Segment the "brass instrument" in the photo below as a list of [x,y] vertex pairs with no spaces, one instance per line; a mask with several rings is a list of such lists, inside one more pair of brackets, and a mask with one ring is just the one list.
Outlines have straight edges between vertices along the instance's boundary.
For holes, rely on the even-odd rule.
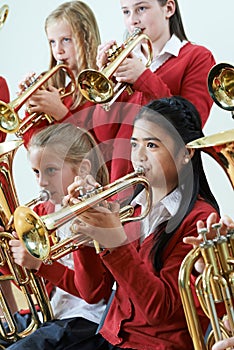
[[[199,233],[203,235],[204,241],[200,246],[191,250],[184,259],[181,265],[178,280],[180,293],[185,314],[189,330],[195,350],[211,350],[213,344],[217,341],[234,335],[234,311],[232,299],[234,295],[234,232],[229,232],[228,236],[221,236],[219,230],[219,223],[212,228],[216,229],[217,234],[215,239],[209,241],[206,237],[207,229],[202,229]],[[226,173],[233,187],[234,185],[234,154],[233,150],[234,142],[234,129],[198,139],[188,144],[188,148],[200,149],[214,158],[222,167]],[[212,330],[207,334],[207,341],[205,342],[204,336],[196,309],[193,294],[191,288],[191,275],[196,261],[202,257],[206,266],[203,272],[196,278],[195,287],[196,293],[202,309],[210,320]],[[231,327],[231,331],[227,330],[222,319],[219,318],[216,305],[222,301],[224,304]]]
[[[88,100],[92,102],[97,103],[104,104],[106,110],[108,110],[110,106],[116,99],[126,88],[130,88],[130,85],[126,84],[116,84],[111,79],[114,73],[123,61],[131,52],[135,47],[135,46],[143,40],[147,40],[148,48],[148,59],[146,65],[146,67],[150,66],[152,59],[153,50],[151,41],[147,35],[143,33],[140,28],[136,28],[132,35],[126,40],[122,46],[117,47],[113,47],[111,55],[109,59],[110,61],[101,71],[97,71],[93,69],[86,69],[80,72],[78,79],[78,86],[82,95]],[[114,99],[111,101],[112,97]]]
[[225,131],[219,133],[204,137],[191,142],[186,145],[188,148],[199,149],[210,155],[214,159],[216,160],[218,164],[222,167],[228,177],[231,184],[234,189],[234,129],[229,130]]
[[0,29],[1,29],[5,22],[9,12],[9,6],[5,4],[6,5],[3,5],[0,9]]
[[[42,312],[43,322],[53,318],[53,315],[48,296],[42,279],[34,276],[33,272],[27,270],[14,263],[9,246],[9,240],[14,239],[12,232],[14,229],[12,218],[12,214],[19,205],[12,174],[12,170],[13,158],[16,152],[23,142],[21,139],[16,141],[12,141],[0,143],[0,196],[1,224],[7,232],[0,232],[0,265],[2,268],[7,267],[11,273],[7,275],[6,274],[0,275],[0,308],[3,312],[4,318],[10,330],[7,330],[0,318],[0,337],[5,341],[11,343],[16,341],[21,338],[26,336],[38,328],[40,322],[36,304]],[[15,284],[21,292],[25,300],[31,314],[31,321],[28,327],[22,331],[18,331],[14,317],[11,313],[10,305],[8,305],[7,296],[2,292],[1,283],[5,283],[7,280]],[[30,203],[35,204],[32,200]]]
[[7,133],[15,133],[19,136],[21,136],[40,120],[47,119],[50,124],[54,121],[52,117],[42,113],[40,114],[34,113],[24,120],[20,120],[17,112],[26,102],[36,90],[43,87],[43,84],[49,79],[58,71],[62,69],[66,71],[70,77],[72,81],[72,87],[70,91],[66,93],[61,93],[61,99],[75,92],[76,86],[76,81],[72,71],[71,71],[67,65],[62,64],[58,64],[50,70],[45,73],[41,76],[18,97],[14,100],[8,104],[0,100],[0,130],[1,130]]
[[149,212],[151,205],[151,188],[147,179],[142,175],[144,170],[140,167],[137,171],[127,175],[106,186],[97,189],[93,194],[89,193],[88,197],[76,204],[65,207],[54,213],[40,217],[34,212],[28,208],[23,206],[16,208],[14,215],[14,222],[19,239],[23,242],[30,254],[46,262],[52,262],[73,251],[83,244],[91,242],[91,238],[78,234],[73,236],[51,246],[49,237],[55,230],[73,218],[77,216],[106,199],[111,197],[116,194],[138,184],[142,184],[146,188],[148,205],[144,212],[139,217],[132,217],[134,210],[131,206],[122,207],[120,214],[120,218],[123,223],[131,221],[135,221],[143,219]]
[[227,63],[220,63],[212,67],[208,75],[208,89],[211,96],[214,101],[217,105],[223,109],[230,111],[234,111],[234,67]]

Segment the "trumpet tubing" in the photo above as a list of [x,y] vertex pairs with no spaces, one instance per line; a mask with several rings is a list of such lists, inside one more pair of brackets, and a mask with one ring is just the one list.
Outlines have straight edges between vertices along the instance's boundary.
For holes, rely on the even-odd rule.
[[8,15],[9,11],[9,6],[5,4],[6,5],[1,6],[0,11],[0,27],[1,29],[4,24]]
[[73,236],[58,243],[55,243],[51,248],[49,237],[55,230],[75,217],[81,214],[102,201],[107,199],[118,193],[138,184],[142,184],[146,189],[148,205],[143,213],[137,217],[132,217],[134,209],[127,206],[121,209],[120,216],[122,223],[125,222],[141,220],[147,215],[150,209],[152,197],[150,184],[146,178],[142,176],[143,170],[139,169],[137,171],[127,175],[108,185],[98,189],[97,193],[92,194],[78,203],[70,206],[65,207],[54,213],[40,217],[34,212],[28,208],[23,206],[16,208],[14,215],[14,221],[17,233],[20,239],[23,243],[30,254],[46,262],[56,260],[66,254],[76,249],[82,244],[90,242],[90,238],[82,236],[79,234]]
[[[214,343],[224,338],[228,338],[234,334],[234,312],[232,299],[234,295],[234,271],[233,267],[234,261],[234,231],[230,231],[227,236],[221,236],[219,232],[219,224],[212,227],[217,230],[217,235],[215,239],[211,240],[206,240],[206,230],[201,231],[204,237],[204,242],[198,247],[190,251],[181,264],[178,281],[181,298],[189,330],[195,350],[211,350]],[[195,285],[196,293],[201,306],[204,312],[210,321],[212,329],[209,333],[207,339],[207,343],[205,343],[203,334],[196,308],[190,280],[193,268],[197,260],[202,257],[204,259],[205,265],[204,271],[197,277]],[[224,303],[225,308],[230,324],[231,330],[228,330],[221,319],[219,318],[216,306],[220,301]]]
[[[38,305],[42,313],[43,320],[47,321],[53,318],[53,315],[49,299],[42,279],[36,276],[31,272],[14,263],[8,241],[14,238],[11,232],[15,229],[13,220],[13,213],[19,205],[12,174],[12,166],[14,156],[19,147],[23,144],[23,140],[18,140],[0,143],[0,150],[0,206],[1,224],[7,232],[0,232],[0,267],[8,267],[10,273],[7,275],[0,275],[0,306],[9,329],[9,332],[0,321],[0,338],[10,343],[26,336],[33,332],[39,326],[40,322],[35,303]],[[17,329],[16,324],[6,297],[2,291],[1,283],[5,281],[10,281],[18,286],[22,294],[25,299],[32,316],[29,326],[21,331]],[[31,203],[35,203],[35,201],[31,201]]]
[[17,98],[9,103],[8,104],[0,100],[0,130],[1,130],[7,133],[15,133],[19,136],[21,136],[30,128],[37,123],[40,119],[47,119],[50,124],[53,120],[53,118],[43,113],[42,114],[34,113],[27,118],[23,121],[19,119],[18,112],[19,110],[26,102],[38,89],[42,88],[46,81],[47,81],[56,73],[61,69],[67,71],[72,81],[72,88],[70,92],[66,93],[61,93],[61,99],[75,92],[76,86],[76,80],[72,71],[68,67],[68,66],[63,64],[59,64],[50,70],[46,72],[39,78],[29,87]]
[[[116,94],[122,93],[126,87],[130,88],[130,84],[121,84],[118,86],[111,79],[114,73],[123,61],[131,52],[137,44],[144,40],[146,40],[148,44],[148,59],[146,65],[147,68],[151,63],[152,59],[152,44],[148,36],[142,32],[141,28],[137,28],[134,32],[126,41],[122,46],[113,49],[111,54],[110,61],[101,71],[99,71],[92,69],[86,69],[80,72],[78,79],[78,86],[81,93],[86,99],[92,102],[104,104],[108,103],[111,104],[111,98],[116,99]],[[108,109],[108,105],[105,105],[105,108]]]

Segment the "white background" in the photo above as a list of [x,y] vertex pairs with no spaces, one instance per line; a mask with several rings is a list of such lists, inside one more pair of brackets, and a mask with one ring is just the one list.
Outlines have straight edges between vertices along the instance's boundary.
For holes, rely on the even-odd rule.
[[[0,74],[6,78],[10,89],[11,101],[15,99],[18,83],[27,73],[33,71],[38,74],[48,69],[49,59],[49,49],[44,29],[44,21],[49,13],[64,1],[54,0],[19,0],[0,0],[0,5],[9,4],[9,14],[4,26],[0,31]],[[234,65],[233,21],[234,1],[230,0],[223,2],[216,0],[179,0],[180,8],[187,36],[192,42],[206,46],[213,52],[217,63],[226,62]],[[123,40],[124,29],[119,0],[86,0],[85,2],[94,10],[99,25],[103,43],[114,38],[120,44]],[[209,156],[204,153],[203,157],[208,180],[221,208],[221,212],[234,216],[233,202],[234,198],[232,187],[223,169]],[[24,204],[38,195],[38,188],[29,165],[23,145],[16,153],[13,163],[13,174],[20,203]],[[225,130],[234,129],[234,122],[230,113],[218,107],[214,104],[208,121],[204,129],[205,135],[215,134]],[[16,139],[15,135],[7,135],[7,140]],[[19,114],[24,113],[24,107],[22,107]]]

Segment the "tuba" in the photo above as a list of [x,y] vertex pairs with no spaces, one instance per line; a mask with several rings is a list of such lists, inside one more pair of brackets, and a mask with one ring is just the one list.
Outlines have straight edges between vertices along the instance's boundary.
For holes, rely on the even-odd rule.
[[[0,232],[0,264],[1,268],[9,270],[8,274],[2,274],[0,277],[0,308],[2,311],[5,322],[6,320],[7,329],[3,322],[0,318],[0,338],[9,343],[12,343],[32,333],[41,324],[37,308],[38,306],[42,314],[43,322],[53,319],[53,315],[48,296],[42,279],[37,277],[30,271],[15,264],[10,252],[9,241],[14,238],[11,232],[15,229],[13,222],[13,213],[19,205],[12,174],[12,167],[14,155],[23,142],[22,140],[5,142],[0,144],[0,198],[1,224],[7,232]],[[31,314],[31,322],[24,330],[18,331],[14,317],[11,312],[11,305],[9,305],[7,298],[3,291],[2,285],[7,281],[17,286],[24,299],[27,306]],[[44,192],[39,198],[39,200],[44,199],[46,194]],[[31,200],[29,205],[35,204],[35,200]]]
[[8,5],[4,4],[6,5],[3,5],[0,9],[0,28],[2,28],[2,26],[3,26],[5,22],[9,12],[9,8]]
[[[232,301],[234,294],[234,232],[229,232],[228,236],[221,236],[219,230],[219,223],[212,228],[216,229],[216,238],[210,241],[206,237],[207,229],[203,229],[200,233],[204,236],[203,242],[200,246],[191,250],[184,259],[181,265],[178,280],[179,288],[186,319],[195,350],[211,350],[213,344],[217,341],[234,335],[234,310]],[[232,186],[234,189],[234,129],[198,139],[187,144],[188,148],[200,149],[207,153],[219,163],[224,170],[229,179]],[[201,256],[205,263],[205,270],[196,278],[195,287],[196,293],[201,307],[205,314],[210,319],[211,329],[207,335],[207,340],[205,341],[199,320],[192,291],[190,279],[195,263]],[[217,310],[217,306],[220,302],[224,303],[226,311],[231,327],[231,332],[226,328],[222,319],[220,319]]]
[[19,110],[33,94],[37,90],[44,87],[42,85],[56,73],[60,70],[66,71],[70,77],[72,82],[70,91],[66,93],[61,89],[61,98],[64,98],[69,95],[74,93],[76,89],[76,81],[72,71],[64,64],[58,64],[50,70],[43,74],[38,78],[36,79],[34,83],[30,86],[18,97],[14,100],[8,104],[0,100],[0,130],[9,133],[15,133],[19,136],[21,136],[39,121],[46,118],[49,123],[54,122],[52,117],[42,113],[43,114],[34,113],[30,115],[26,119],[22,120],[19,119],[18,112]]
[[142,175],[144,170],[140,168],[134,172],[127,175],[106,186],[94,190],[94,193],[88,193],[79,203],[65,207],[54,213],[39,217],[35,212],[24,206],[16,208],[14,215],[14,221],[17,233],[20,239],[23,243],[30,254],[42,260],[46,263],[50,263],[73,251],[83,244],[90,243],[91,239],[88,237],[80,234],[76,234],[51,246],[49,237],[53,234],[55,230],[75,217],[101,202],[115,195],[120,192],[140,184],[145,187],[147,195],[147,202],[148,204],[143,213],[137,217],[133,217],[134,209],[133,207],[128,205],[120,209],[120,218],[122,223],[140,220],[144,218],[148,213],[151,207],[152,196],[150,184],[146,178]]
[[78,86],[81,93],[86,99],[92,102],[97,103],[103,104],[105,110],[109,110],[111,105],[126,88],[131,95],[132,91],[130,85],[123,83],[119,84],[115,84],[112,78],[114,73],[123,61],[131,52],[135,47],[138,44],[143,40],[147,40],[148,48],[148,59],[146,64],[146,68],[150,66],[152,59],[152,53],[153,53],[151,40],[149,38],[146,34],[144,34],[140,28],[136,28],[132,35],[124,42],[122,46],[112,48],[109,54],[109,62],[101,71],[97,71],[93,69],[86,69],[80,72],[78,79]]
[[220,63],[212,67],[208,75],[208,90],[212,98],[217,105],[221,108],[230,111],[234,111],[234,67],[227,63]]

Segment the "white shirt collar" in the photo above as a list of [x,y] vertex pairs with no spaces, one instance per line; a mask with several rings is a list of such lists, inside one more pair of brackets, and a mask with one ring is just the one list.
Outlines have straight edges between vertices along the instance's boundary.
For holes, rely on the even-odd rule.
[[[150,69],[153,73],[157,69],[167,60],[172,56],[178,57],[176,56],[178,56],[181,49],[187,42],[186,40],[182,41],[181,41],[174,33],[168,41],[167,41],[165,45],[161,51],[154,59],[151,64]],[[139,44],[134,50],[134,54],[138,57],[145,63],[146,63],[146,58],[143,54],[141,50],[141,45]]]

